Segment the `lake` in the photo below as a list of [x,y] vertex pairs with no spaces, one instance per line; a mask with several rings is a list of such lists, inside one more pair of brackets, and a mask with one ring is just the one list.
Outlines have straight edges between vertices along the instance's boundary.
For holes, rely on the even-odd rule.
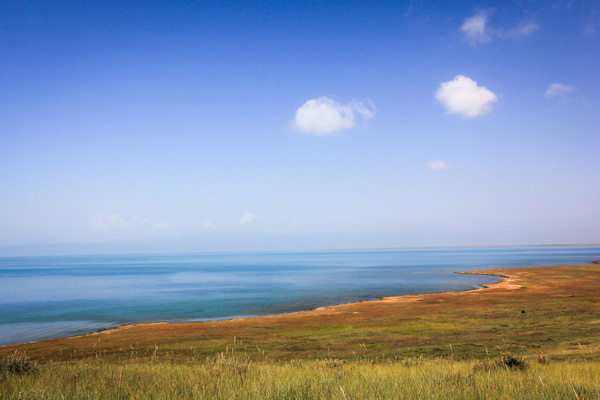
[[323,306],[375,299],[380,297],[410,294],[468,290],[498,280],[491,276],[461,275],[454,272],[499,268],[586,264],[600,258],[600,246],[542,246],[538,247],[505,247],[371,250],[303,252],[163,254],[107,255],[32,257],[0,257],[0,345],[81,334],[125,324],[161,321],[175,322],[223,319],[294,312]]

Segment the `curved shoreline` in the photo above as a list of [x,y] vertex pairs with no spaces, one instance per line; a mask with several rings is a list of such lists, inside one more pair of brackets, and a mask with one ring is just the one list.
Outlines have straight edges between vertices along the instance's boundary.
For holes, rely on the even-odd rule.
[[[286,313],[280,313],[256,316],[226,317],[219,319],[215,319],[173,322],[174,321],[157,321],[137,323],[128,323],[98,330],[93,332],[61,337],[29,341],[3,345],[0,345],[0,349],[12,346],[16,346],[33,344],[56,340],[68,340],[100,335],[106,335],[140,327],[148,327],[162,325],[198,324],[260,319],[275,318],[312,313],[316,313],[328,311],[334,311],[339,308],[363,304],[397,302],[412,302],[421,301],[423,296],[438,295],[446,295],[470,293],[476,293],[480,291],[494,289],[505,289],[514,290],[522,287],[512,283],[518,276],[504,273],[487,273],[491,270],[483,270],[481,271],[459,271],[453,272],[457,274],[494,276],[500,278],[499,281],[489,284],[481,284],[480,287],[471,289],[454,291],[423,293],[394,296],[388,296],[376,299],[345,303],[342,303],[305,310],[294,311]],[[532,268],[545,268],[543,267],[529,267]]]
[[[85,334],[63,337],[60,339],[69,339],[88,336],[108,334],[137,327],[146,327],[160,325],[197,324],[258,319],[274,318],[326,311],[334,311],[338,308],[363,304],[392,302],[399,301],[409,302],[418,301],[422,296],[437,295],[445,295],[475,293],[481,291],[493,289],[510,290],[519,289],[523,287],[513,283],[519,276],[508,274],[501,274],[485,273],[487,270],[482,271],[458,271],[454,273],[461,274],[494,276],[500,278],[499,281],[489,284],[481,284],[479,288],[464,290],[443,292],[421,293],[408,295],[390,296],[383,297],[378,299],[336,304],[328,306],[319,307],[312,309],[295,311],[287,313],[281,313],[257,316],[247,316],[205,320],[197,321],[185,321],[177,322],[161,321],[127,324],[121,325]],[[27,342],[27,343],[42,342],[40,341]],[[534,268],[545,268],[543,267],[531,267]]]
[[352,357],[359,355],[411,357],[420,354],[433,357],[447,355],[451,347],[466,357],[486,357],[485,348],[507,351],[523,351],[562,355],[582,350],[578,343],[600,349],[600,309],[594,306],[600,302],[600,264],[499,269],[465,272],[469,274],[499,276],[499,281],[466,291],[433,293],[387,297],[383,299],[349,303],[284,314],[213,321],[189,322],[155,322],[124,325],[102,331],[63,338],[0,346],[0,356],[23,351],[40,362],[64,361],[101,357],[115,361],[136,359],[143,360],[156,359],[156,353],[162,357],[187,360],[197,357],[210,357],[233,349],[258,359],[272,359]]

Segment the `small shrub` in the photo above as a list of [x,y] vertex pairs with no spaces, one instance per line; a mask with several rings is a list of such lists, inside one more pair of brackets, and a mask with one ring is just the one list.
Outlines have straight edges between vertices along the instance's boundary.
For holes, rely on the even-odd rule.
[[14,355],[4,357],[0,359],[0,373],[8,374],[7,373],[22,375],[34,373],[38,370],[38,366],[36,362],[30,359],[25,355],[14,354]]
[[539,353],[537,356],[537,359],[538,363],[543,364],[545,364],[547,361],[543,353]]
[[497,362],[498,365],[509,369],[517,369],[522,370],[526,368],[526,362],[522,357],[514,355],[511,353],[504,353]]

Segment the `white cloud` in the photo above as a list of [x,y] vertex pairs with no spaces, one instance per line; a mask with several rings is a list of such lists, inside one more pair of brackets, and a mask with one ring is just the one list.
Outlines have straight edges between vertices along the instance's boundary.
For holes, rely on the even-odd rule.
[[487,20],[487,15],[483,13],[474,16],[466,19],[460,28],[460,31],[464,33],[471,42],[475,45],[485,43],[491,41],[491,36],[486,28]]
[[324,96],[319,98],[308,100],[296,111],[293,126],[301,132],[320,135],[351,128],[355,126],[357,116],[363,120],[367,120],[372,118],[376,112],[374,104],[369,100],[344,104],[336,102],[328,97]]
[[256,219],[256,214],[246,211],[243,215],[240,220],[240,224],[246,224],[251,222]]
[[493,104],[497,102],[497,96],[488,89],[482,86],[478,86],[476,82],[469,78],[461,75],[458,75],[451,81],[441,83],[435,94],[436,99],[445,106],[448,112],[460,114],[466,117],[473,117],[481,115],[491,111]]
[[501,27],[497,28],[492,28],[489,26],[487,13],[481,12],[465,20],[459,29],[474,46],[490,42],[493,38],[508,39],[516,39],[530,35],[539,30],[540,26],[537,24],[532,22],[515,27],[516,28],[506,29]]
[[[522,25],[516,28],[510,29],[503,37],[513,38],[517,38],[525,36],[529,36],[540,29],[539,25],[534,23],[527,23],[529,24]],[[501,35],[503,34],[498,34]]]
[[170,224],[166,222],[159,222],[152,224],[152,229],[159,230],[164,229],[170,227]]
[[209,229],[214,227],[214,224],[209,220],[208,220],[203,223],[203,227],[206,229]]
[[571,85],[565,85],[561,83],[553,83],[548,86],[548,87],[545,93],[545,97],[547,98],[558,97],[564,97],[567,93],[575,90],[575,87]]
[[376,112],[376,108],[373,102],[368,99],[364,99],[366,100],[351,103],[355,111],[365,120],[373,118]]
[[127,229],[132,227],[131,222],[127,221],[117,213],[113,213],[108,215],[100,215],[95,217],[91,219],[90,224],[92,229],[97,230],[122,229]]
[[427,168],[431,170],[437,171],[444,170],[448,170],[452,168],[442,160],[433,160],[428,163],[427,164]]

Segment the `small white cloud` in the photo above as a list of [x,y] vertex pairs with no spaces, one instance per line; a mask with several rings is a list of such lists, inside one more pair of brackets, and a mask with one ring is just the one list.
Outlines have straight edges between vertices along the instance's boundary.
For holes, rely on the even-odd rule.
[[444,105],[448,112],[460,114],[466,117],[473,117],[481,115],[491,111],[493,104],[497,102],[497,96],[488,89],[482,86],[478,86],[476,82],[469,78],[461,75],[458,75],[451,81],[441,83],[435,94],[437,100]]
[[153,222],[150,217],[145,217],[139,220],[137,217],[133,217],[131,221],[132,228],[133,227],[146,228],[150,228],[154,230],[162,230],[172,225],[167,222]]
[[524,36],[528,36],[532,34],[540,29],[539,25],[534,23],[527,23],[529,24],[522,25],[516,28],[511,29],[507,32],[505,37],[512,38],[516,39]]
[[466,19],[465,20],[459,30],[463,32],[472,43],[474,45],[482,44],[491,41],[491,36],[486,28],[487,20],[487,15],[482,13]]
[[92,229],[97,230],[122,229],[127,229],[132,227],[132,223],[126,220],[117,213],[113,213],[108,215],[100,215],[95,217],[91,219],[90,224]]
[[600,26],[600,7],[596,7],[596,8],[588,11],[587,16],[583,17],[581,33],[586,36],[593,35],[597,33]]
[[328,97],[324,96],[319,98],[308,100],[297,110],[293,123],[294,128],[302,132],[320,135],[351,128],[356,125],[356,116],[358,116],[363,120],[367,120],[372,118],[376,111],[374,104],[369,100],[344,104],[336,102]]
[[447,170],[451,169],[451,167],[444,162],[446,161],[440,160],[433,160],[426,164],[428,169],[436,171]]
[[170,224],[166,222],[160,222],[152,224],[152,229],[159,230],[167,228],[171,225]]
[[547,98],[560,97],[564,97],[567,93],[575,90],[575,87],[571,85],[565,85],[561,83],[553,83],[548,86],[548,87],[545,93],[545,97]]
[[516,28],[506,29],[501,27],[497,28],[493,28],[489,26],[487,13],[481,12],[471,17],[466,19],[465,19],[459,30],[464,33],[467,39],[475,46],[490,42],[493,38],[508,39],[520,39],[518,38],[529,36],[539,30],[540,26],[537,24],[532,22],[515,27]]
[[352,106],[357,113],[360,114],[363,119],[366,120],[373,118],[375,116],[376,110],[375,104],[369,99],[364,99],[366,100],[351,103]]
[[206,229],[209,229],[214,227],[214,224],[209,220],[208,220],[203,223],[203,227]]
[[246,211],[243,215],[240,220],[240,223],[241,225],[249,223],[256,219],[256,214]]

